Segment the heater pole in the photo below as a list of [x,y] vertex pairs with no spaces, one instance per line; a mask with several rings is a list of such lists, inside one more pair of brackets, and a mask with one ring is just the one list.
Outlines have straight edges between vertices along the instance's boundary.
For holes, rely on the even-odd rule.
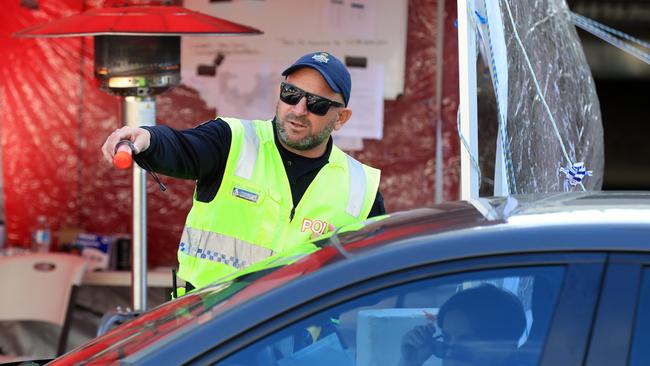
[[[132,271],[131,275],[132,291],[131,303],[133,311],[143,311],[147,309],[147,237],[146,226],[147,222],[146,183],[146,171],[134,164],[133,169],[133,204],[132,227]],[[124,123],[130,127],[151,126],[155,125],[155,99],[150,96],[141,97],[137,96],[128,96],[123,99]]]

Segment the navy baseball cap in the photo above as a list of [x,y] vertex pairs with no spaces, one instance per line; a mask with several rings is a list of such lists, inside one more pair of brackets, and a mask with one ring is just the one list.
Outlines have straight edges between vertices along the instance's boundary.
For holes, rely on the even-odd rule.
[[350,74],[346,67],[340,60],[329,53],[325,52],[317,52],[307,54],[301,57],[292,65],[285,70],[281,75],[286,76],[298,69],[304,67],[310,67],[318,71],[323,77],[333,91],[342,95],[344,100],[344,103],[347,107],[350,96],[351,88],[351,79]]

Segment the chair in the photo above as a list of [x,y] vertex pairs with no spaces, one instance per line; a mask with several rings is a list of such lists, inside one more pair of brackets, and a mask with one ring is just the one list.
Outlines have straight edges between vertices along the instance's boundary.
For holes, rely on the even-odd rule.
[[0,257],[0,288],[2,292],[0,296],[0,321],[41,321],[58,325],[61,329],[57,347],[57,356],[64,353],[68,335],[73,303],[77,288],[81,284],[87,264],[84,259],[78,256],[62,254],[46,253],[48,254],[31,254],[15,256]]

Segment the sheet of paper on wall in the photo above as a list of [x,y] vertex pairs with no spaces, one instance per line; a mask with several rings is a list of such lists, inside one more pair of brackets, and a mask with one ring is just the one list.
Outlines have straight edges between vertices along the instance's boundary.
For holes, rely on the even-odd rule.
[[384,65],[384,99],[393,99],[403,93],[404,87],[408,8],[408,0],[272,0],[205,1],[186,1],[185,6],[190,9],[255,27],[263,31],[263,35],[249,36],[200,37],[182,36],[182,66],[187,52],[194,48],[194,52],[207,56],[204,63],[206,72],[211,72],[211,65],[221,54],[227,60],[234,57],[243,62],[281,62],[285,66],[289,65],[302,55],[309,52],[326,51],[335,55],[345,62],[352,59],[362,63],[379,63]]
[[327,0],[324,6],[324,11],[322,12],[323,20],[323,24],[328,28],[330,32],[335,32],[347,36],[365,37],[371,39],[375,38],[376,34],[377,14],[377,7],[376,0],[356,0],[352,1],[332,0]]
[[349,106],[353,111],[351,119],[337,133],[340,137],[355,138],[382,139],[383,135],[383,126],[384,104],[383,94],[384,78],[383,66],[380,64],[370,64],[365,68],[360,68],[352,67],[349,69],[352,77],[352,90],[350,98]]
[[199,75],[198,70],[205,60],[199,54],[183,56],[182,65],[182,83],[196,89],[208,106],[216,108],[218,116],[235,117],[246,119],[270,119],[274,117],[276,104],[278,98],[279,86],[282,79],[281,72],[286,65],[278,62],[240,62],[233,58],[225,58],[221,64],[217,66],[213,76]]
[[335,133],[333,136],[334,144],[341,149],[346,152],[363,150],[363,139],[359,138],[354,138],[342,137]]

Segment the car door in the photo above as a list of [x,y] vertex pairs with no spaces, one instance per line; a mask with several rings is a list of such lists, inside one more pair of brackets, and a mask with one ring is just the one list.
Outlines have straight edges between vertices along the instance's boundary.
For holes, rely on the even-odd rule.
[[592,366],[605,365],[628,365],[633,366],[650,365],[650,256],[646,254],[616,253],[609,258],[593,332],[593,338],[591,343],[586,365]]
[[417,365],[486,364],[488,358],[493,365],[583,365],[585,358],[593,319],[599,295],[606,257],[605,253],[548,253],[538,254],[503,255],[453,261],[406,269],[352,284],[335,292],[316,297],[236,339],[195,358],[192,365],[274,365],[281,366],[304,365]]

